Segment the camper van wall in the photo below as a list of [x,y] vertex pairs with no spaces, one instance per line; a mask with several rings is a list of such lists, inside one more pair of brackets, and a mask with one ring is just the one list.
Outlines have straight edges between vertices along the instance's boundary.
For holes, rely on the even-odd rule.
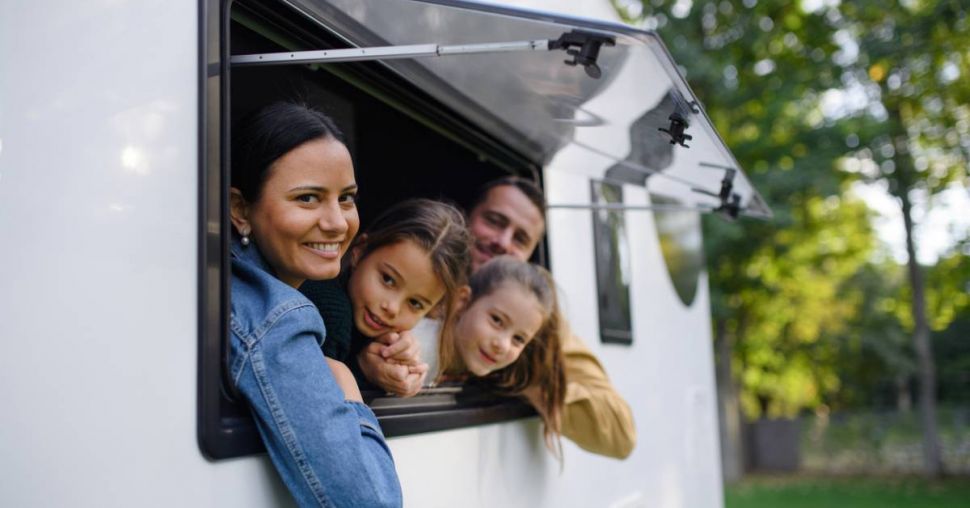
[[[559,286],[564,315],[599,359],[634,413],[639,444],[624,461],[592,455],[565,441],[563,466],[545,449],[539,420],[521,403],[483,398],[470,401],[450,391],[408,402],[375,395],[408,506],[720,507],[722,503],[707,279],[698,262],[680,276],[694,282],[688,299],[679,295],[663,257],[653,198],[698,209],[717,207],[717,198],[692,193],[685,180],[717,193],[721,175],[698,164],[738,167],[708,122],[657,36],[618,25],[609,3],[532,1],[524,11],[501,5],[439,1],[247,0],[49,2],[6,2],[0,11],[0,213],[0,380],[3,423],[0,429],[0,506],[286,506],[292,503],[238,401],[222,382],[228,281],[225,186],[234,118],[280,97],[308,101],[334,117],[346,133],[357,171],[363,226],[389,204],[409,196],[445,197],[466,205],[480,183],[511,173],[541,182],[550,203],[591,204],[596,182],[609,182],[619,221],[603,221],[615,241],[611,254],[625,268],[612,272],[626,288],[627,341],[604,341],[598,274],[592,209],[556,208],[548,210],[548,230],[536,260],[550,267]],[[554,38],[575,28],[610,33],[617,45],[599,48],[600,79],[593,79],[580,68],[564,65],[562,51],[455,56],[430,62],[407,61],[231,68],[230,55],[303,49],[347,48],[372,38],[389,45],[410,43],[465,44]],[[664,121],[674,109],[687,116],[690,148],[670,144],[646,122],[653,108]],[[769,213],[741,172],[734,183],[742,213]],[[680,222],[679,229],[699,249],[697,220]],[[531,9],[564,9],[600,20],[541,13]]]

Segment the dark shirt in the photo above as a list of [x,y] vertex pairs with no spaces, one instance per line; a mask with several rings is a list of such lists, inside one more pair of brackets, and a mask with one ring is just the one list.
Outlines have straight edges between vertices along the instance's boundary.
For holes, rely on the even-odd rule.
[[347,277],[343,274],[338,278],[320,281],[305,281],[298,290],[315,305],[327,325],[327,335],[322,347],[324,355],[349,365],[357,362],[349,362],[352,355],[352,351],[353,323],[353,309],[346,289]]
[[356,357],[372,340],[361,334],[353,324],[353,309],[347,289],[349,278],[349,271],[344,270],[336,279],[317,281],[308,280],[301,285],[299,291],[316,306],[321,316],[327,324],[327,336],[321,347],[325,356],[341,362],[348,366],[355,377],[361,390],[375,390],[379,388],[370,382],[362,372]]

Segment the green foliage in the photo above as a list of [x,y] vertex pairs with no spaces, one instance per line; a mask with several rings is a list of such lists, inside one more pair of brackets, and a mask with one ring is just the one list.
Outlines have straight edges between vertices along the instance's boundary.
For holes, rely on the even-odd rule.
[[901,376],[905,382],[915,369],[908,332],[903,327],[898,317],[899,309],[909,309],[900,297],[905,278],[904,268],[891,262],[885,261],[880,263],[870,262],[855,274],[848,284],[863,299],[858,311],[847,324],[844,332],[829,339],[837,344],[838,352],[834,362],[842,382],[839,391],[830,395],[826,403],[834,410],[871,405],[886,407],[896,404],[898,395],[894,377]]
[[819,338],[843,332],[846,323],[857,311],[862,299],[847,288],[846,283],[868,258],[874,243],[865,206],[842,195],[851,174],[835,170],[836,160],[848,150],[845,139],[854,127],[825,121],[820,108],[819,98],[827,89],[838,85],[838,67],[832,60],[839,47],[827,35],[830,29],[824,15],[808,15],[789,2],[763,2],[751,7],[723,7],[726,3],[696,4],[684,18],[672,16],[674,2],[651,2],[644,10],[645,19],[654,20],[678,62],[687,63],[686,75],[722,135],[776,215],[771,222],[745,221],[730,225],[709,217],[705,219],[705,241],[715,318],[725,320],[735,341],[735,371],[740,373],[742,407],[753,417],[765,411],[774,416],[791,415],[822,402],[825,395],[840,388],[832,359],[837,349]]
[[[910,288],[905,282],[905,268],[890,262],[869,262],[848,284],[864,298],[859,311],[846,326],[845,332],[832,338],[838,345],[835,367],[841,381],[839,392],[830,395],[826,402],[833,410],[871,405],[886,407],[896,404],[900,388],[893,382],[898,376],[903,382],[902,390],[909,391],[909,378],[915,371],[910,335],[913,327],[910,306]],[[938,399],[943,403],[970,403],[970,258],[956,250],[927,269],[927,302],[940,390]]]
[[866,207],[860,202],[833,198],[809,197],[804,207],[792,210],[793,227],[779,230],[772,235],[772,242],[755,250],[745,265],[745,275],[753,284],[743,288],[728,301],[746,316],[743,339],[736,344],[735,353],[743,365],[741,403],[750,415],[766,410],[769,416],[792,416],[805,407],[813,407],[822,402],[824,394],[839,390],[840,385],[836,370],[837,343],[821,339],[846,333],[846,326],[858,312],[863,296],[848,283],[867,261],[873,241]]
[[958,319],[952,322],[948,328],[936,334],[934,345],[940,390],[940,400],[945,402],[964,404],[970,403],[970,317],[965,313]]
[[[809,2],[765,1],[614,0],[614,4],[630,23],[659,31],[722,136],[776,215],[772,221],[727,223],[705,216],[705,244],[714,319],[723,322],[733,345],[733,364],[741,385],[741,403],[748,417],[789,415],[827,403],[836,407],[860,404],[880,391],[889,393],[886,381],[914,370],[907,331],[913,329],[906,273],[894,264],[878,261],[867,208],[847,193],[853,181],[884,182],[897,196],[915,189],[932,193],[954,183],[970,184],[967,172],[970,149],[970,24],[965,3],[943,0],[828,2],[811,13],[803,7]],[[968,312],[967,287],[946,274],[967,270],[966,256],[954,255],[930,272],[928,296],[933,329],[940,330]]]
[[839,15],[833,18],[833,29],[851,35],[858,44],[858,59],[845,64],[842,81],[857,83],[870,89],[884,110],[875,116],[883,122],[861,139],[863,148],[860,157],[874,160],[878,165],[878,172],[862,175],[868,179],[886,179],[897,195],[917,188],[934,194],[953,182],[967,186],[970,182],[967,171],[970,155],[970,92],[966,79],[970,72],[970,22],[967,3],[950,0],[891,2],[866,0],[845,3],[839,7]]
[[934,330],[934,348],[940,388],[940,399],[953,403],[970,403],[970,257],[964,254],[970,246],[970,238],[963,245],[941,260],[929,271],[928,277],[930,320]]
[[[943,331],[959,316],[970,316],[970,258],[959,251],[955,251],[948,256],[942,258],[929,271],[927,275],[928,301],[929,316],[931,328],[935,331]],[[970,335],[965,337],[970,341]]]

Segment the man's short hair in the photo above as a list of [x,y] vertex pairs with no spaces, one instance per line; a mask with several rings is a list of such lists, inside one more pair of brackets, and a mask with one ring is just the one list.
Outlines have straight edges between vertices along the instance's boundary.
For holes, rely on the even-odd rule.
[[513,186],[522,192],[536,207],[544,217],[546,208],[546,204],[543,191],[539,185],[531,180],[517,176],[508,176],[489,181],[480,187],[470,208],[469,212],[473,210],[484,201],[489,192],[496,187],[505,186]]

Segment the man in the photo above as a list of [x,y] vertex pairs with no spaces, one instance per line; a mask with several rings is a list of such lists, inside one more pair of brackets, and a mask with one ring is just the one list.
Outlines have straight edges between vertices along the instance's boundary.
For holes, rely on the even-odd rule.
[[[632,451],[637,436],[630,407],[615,390],[598,360],[579,338],[570,333],[562,345],[567,385],[565,403],[561,424],[563,435],[587,451],[616,458],[626,458]],[[484,186],[468,215],[468,227],[473,236],[472,265],[474,271],[496,255],[510,255],[525,261],[529,260],[544,232],[545,226],[543,193],[540,188],[530,181],[515,176],[491,181]],[[413,341],[399,341],[390,345],[375,343],[360,353],[359,362],[367,377],[386,387],[393,386],[392,392],[405,396],[416,393],[425,375],[426,366],[408,369],[382,362],[382,357],[389,357],[407,348],[413,350]]]

